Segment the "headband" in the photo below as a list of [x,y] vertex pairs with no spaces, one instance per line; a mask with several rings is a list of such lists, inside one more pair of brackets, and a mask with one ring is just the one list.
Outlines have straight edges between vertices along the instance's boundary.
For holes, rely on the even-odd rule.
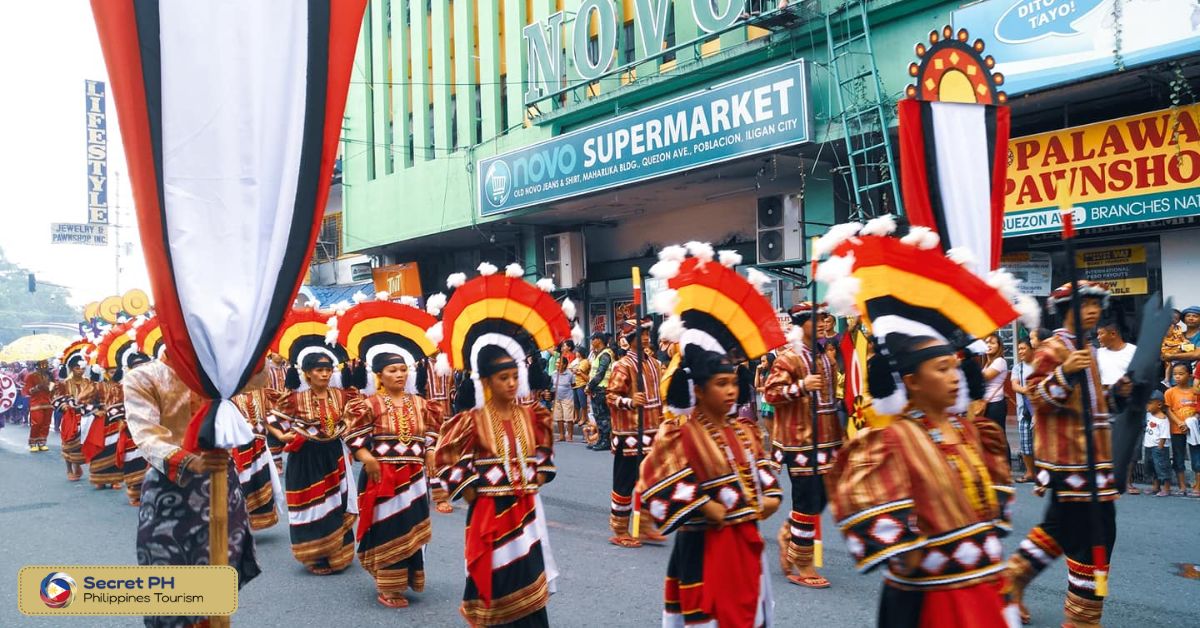
[[372,363],[372,371],[375,373],[381,373],[386,367],[397,364],[402,364],[407,366],[406,360],[400,355],[393,353],[380,353],[373,358]]
[[479,364],[479,376],[484,378],[489,377],[506,370],[519,368],[517,362],[510,357],[506,359]]
[[938,344],[914,351],[905,352],[901,355],[897,356],[896,362],[901,374],[906,375],[914,373],[924,362],[946,356],[955,356],[957,353],[949,344]]
[[320,368],[328,368],[332,369],[334,366],[333,360],[328,356],[318,352],[314,352],[304,356],[301,365],[301,370],[308,371]]

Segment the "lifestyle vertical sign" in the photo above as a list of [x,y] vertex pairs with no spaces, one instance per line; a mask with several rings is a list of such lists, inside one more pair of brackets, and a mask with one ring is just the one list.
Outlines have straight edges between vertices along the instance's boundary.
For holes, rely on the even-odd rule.
[[87,175],[88,207],[88,222],[95,224],[106,224],[110,221],[108,217],[107,188],[108,181],[107,162],[106,87],[103,81],[85,80]]

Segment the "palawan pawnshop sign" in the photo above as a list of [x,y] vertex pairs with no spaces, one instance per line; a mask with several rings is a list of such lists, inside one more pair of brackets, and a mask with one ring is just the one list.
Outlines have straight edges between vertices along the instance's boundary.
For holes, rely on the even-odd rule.
[[482,217],[643,181],[701,166],[739,158],[811,140],[811,111],[808,100],[808,80],[805,62],[800,60],[749,75],[495,157],[480,159],[476,165],[479,212]]

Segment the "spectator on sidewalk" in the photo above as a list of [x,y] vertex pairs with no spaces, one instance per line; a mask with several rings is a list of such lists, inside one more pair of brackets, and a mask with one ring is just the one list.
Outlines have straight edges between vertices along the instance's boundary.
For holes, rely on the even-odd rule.
[[1129,365],[1136,350],[1136,346],[1125,341],[1119,327],[1115,321],[1110,320],[1102,323],[1097,330],[1097,340],[1101,346],[1097,351],[1097,359],[1102,385],[1107,389],[1115,385],[1128,371]]
[[1023,483],[1034,482],[1033,437],[1033,406],[1028,396],[1027,378],[1034,372],[1033,360],[1035,353],[1028,338],[1019,340],[1016,348],[1017,358],[1012,370],[1011,380],[1016,400],[1019,454],[1024,466],[1024,475],[1015,481]]
[[575,394],[574,389],[575,375],[567,369],[567,361],[563,356],[558,361],[557,372],[551,376],[554,394],[552,415],[556,440],[562,442],[571,442],[573,438],[575,415]]
[[[1200,306],[1193,305],[1186,308],[1182,311],[1182,322],[1185,328],[1181,333],[1175,326],[1169,329],[1161,348],[1161,358],[1169,364],[1181,362],[1186,363],[1190,370],[1192,363],[1200,359]],[[1167,377],[1167,384],[1173,387],[1172,368],[1168,368]]]
[[1005,395],[1005,382],[1008,376],[1009,368],[1003,353],[1003,345],[998,335],[994,333],[985,338],[987,353],[984,362],[983,378],[986,383],[983,400],[986,404],[984,411],[984,415],[998,425],[1001,431],[1005,435],[1006,459],[1011,461],[1011,453],[1008,449],[1006,426],[1007,422],[1007,399]]
[[1185,421],[1187,429],[1186,439],[1189,450],[1193,476],[1193,485],[1192,490],[1187,495],[1191,497],[1200,497],[1200,417],[1194,415]]
[[[1186,420],[1196,414],[1198,393],[1193,385],[1188,364],[1177,363],[1172,368],[1172,374],[1175,384],[1164,393],[1166,413],[1170,420],[1170,436],[1172,468],[1176,475],[1178,494],[1183,495],[1186,484],[1184,480],[1185,460],[1187,453],[1186,437],[1187,433]],[[1185,321],[1187,316],[1185,309]]]
[[1150,493],[1159,496],[1167,496],[1170,492],[1170,448],[1170,419],[1163,413],[1164,393],[1155,390],[1147,404],[1145,435],[1143,441],[1148,474],[1153,476]]

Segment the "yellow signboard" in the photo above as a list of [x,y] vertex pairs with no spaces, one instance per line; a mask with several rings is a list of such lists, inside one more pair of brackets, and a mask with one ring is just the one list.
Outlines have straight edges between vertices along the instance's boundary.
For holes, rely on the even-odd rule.
[[18,574],[18,608],[24,615],[43,616],[212,616],[231,615],[238,609],[238,572],[230,566],[146,566],[44,565],[23,567]]
[[1163,110],[1099,123],[1013,139],[1009,143],[1004,232],[1008,236],[1057,231],[1060,194],[1077,207],[1074,216],[1076,227],[1086,228],[1200,214],[1200,103],[1171,110]]
[[1149,294],[1145,245],[1128,245],[1126,246],[1085,249],[1076,252],[1076,261],[1082,277],[1087,280],[1103,284],[1116,296]]

